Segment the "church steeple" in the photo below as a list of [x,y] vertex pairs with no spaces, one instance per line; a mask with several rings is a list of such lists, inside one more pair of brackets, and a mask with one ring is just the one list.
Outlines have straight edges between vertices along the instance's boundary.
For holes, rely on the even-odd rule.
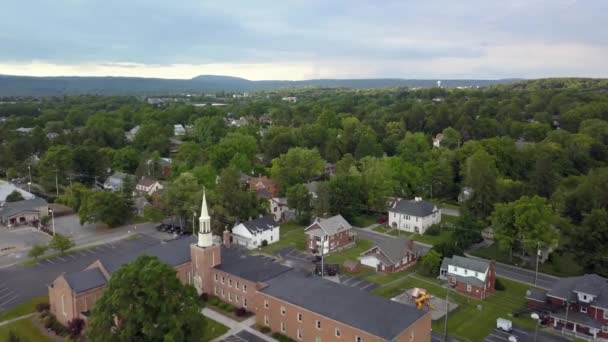
[[211,219],[209,215],[207,206],[205,189],[204,190],[200,216],[199,219],[199,223],[198,246],[201,247],[207,247],[212,246],[213,242],[211,230]]

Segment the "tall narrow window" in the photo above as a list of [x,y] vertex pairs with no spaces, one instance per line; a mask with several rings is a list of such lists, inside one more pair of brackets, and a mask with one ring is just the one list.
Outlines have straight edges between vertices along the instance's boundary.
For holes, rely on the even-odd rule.
[[281,322],[281,332],[284,333],[286,332],[286,326],[285,322]]
[[269,320],[267,315],[264,315],[264,323],[267,327],[269,324]]
[[297,338],[298,340],[302,340],[303,336],[302,335],[302,330],[298,328],[297,331]]

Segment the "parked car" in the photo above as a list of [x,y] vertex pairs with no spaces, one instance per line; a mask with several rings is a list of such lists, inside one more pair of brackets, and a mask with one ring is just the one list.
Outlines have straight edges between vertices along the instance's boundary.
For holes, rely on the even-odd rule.
[[509,333],[513,331],[512,327],[512,321],[502,318],[497,318],[496,323],[497,330],[498,329]]
[[379,218],[375,221],[379,224],[383,224],[387,222],[387,218],[384,216]]

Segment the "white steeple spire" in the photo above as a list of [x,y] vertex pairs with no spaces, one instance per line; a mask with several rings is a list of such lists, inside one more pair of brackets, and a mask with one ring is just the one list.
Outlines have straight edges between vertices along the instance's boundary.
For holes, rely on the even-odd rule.
[[204,190],[202,203],[201,210],[201,214],[199,218],[199,223],[198,246],[201,247],[210,247],[213,243],[212,239],[211,226],[211,218],[208,213],[208,209],[207,207],[205,190]]

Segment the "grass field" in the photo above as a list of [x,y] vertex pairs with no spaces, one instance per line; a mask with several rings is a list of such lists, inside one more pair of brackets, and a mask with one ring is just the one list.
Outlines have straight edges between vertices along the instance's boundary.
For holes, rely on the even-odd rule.
[[208,318],[206,318],[206,322],[205,333],[202,339],[201,338],[201,342],[208,342],[222,335],[228,331],[228,327],[225,326],[220,323]]
[[380,226],[375,227],[371,230],[382,233],[386,233],[391,230],[385,226],[380,225]]
[[10,331],[14,332],[22,342],[52,342],[53,340],[46,336],[35,326],[30,318],[26,318],[12,323],[4,326],[0,326],[0,341],[8,341],[9,330]]
[[0,322],[7,320],[25,315],[30,313],[35,312],[35,308],[36,304],[43,302],[48,302],[48,295],[41,295],[43,296],[36,297],[23,303],[8,311],[0,314]]
[[361,239],[357,239],[354,247],[339,252],[335,252],[325,258],[327,263],[337,263],[341,265],[347,260],[358,260],[358,257],[364,252],[368,250],[374,246],[371,241]]
[[377,215],[360,215],[362,216],[357,216],[352,219],[350,223],[354,226],[359,227],[367,227],[373,224],[375,224],[379,216]]
[[[481,341],[494,329],[496,318],[501,317],[513,320],[516,324],[530,327],[534,327],[534,321],[526,317],[511,317],[512,313],[525,308],[525,293],[529,286],[500,278],[505,287],[505,291],[500,291],[483,301],[464,296],[454,292],[450,292],[450,300],[458,303],[459,307],[449,315],[448,326],[448,334],[460,340],[473,342]],[[393,284],[376,289],[373,293],[387,298],[391,298],[413,287],[419,287],[424,288],[435,296],[445,297],[447,289],[442,286],[439,280],[414,273],[408,277]],[[433,321],[433,330],[440,333],[444,332],[444,320]]]
[[433,235],[423,234],[423,235],[400,231],[399,234],[405,236],[413,240],[428,244],[433,245],[448,241],[452,238],[452,231],[444,229],[442,229],[438,235]]
[[305,239],[304,228],[306,227],[293,223],[285,223],[281,224],[280,231],[280,240],[263,248],[262,247],[262,251],[268,253],[272,253],[287,247],[291,247],[301,251],[305,250]]

